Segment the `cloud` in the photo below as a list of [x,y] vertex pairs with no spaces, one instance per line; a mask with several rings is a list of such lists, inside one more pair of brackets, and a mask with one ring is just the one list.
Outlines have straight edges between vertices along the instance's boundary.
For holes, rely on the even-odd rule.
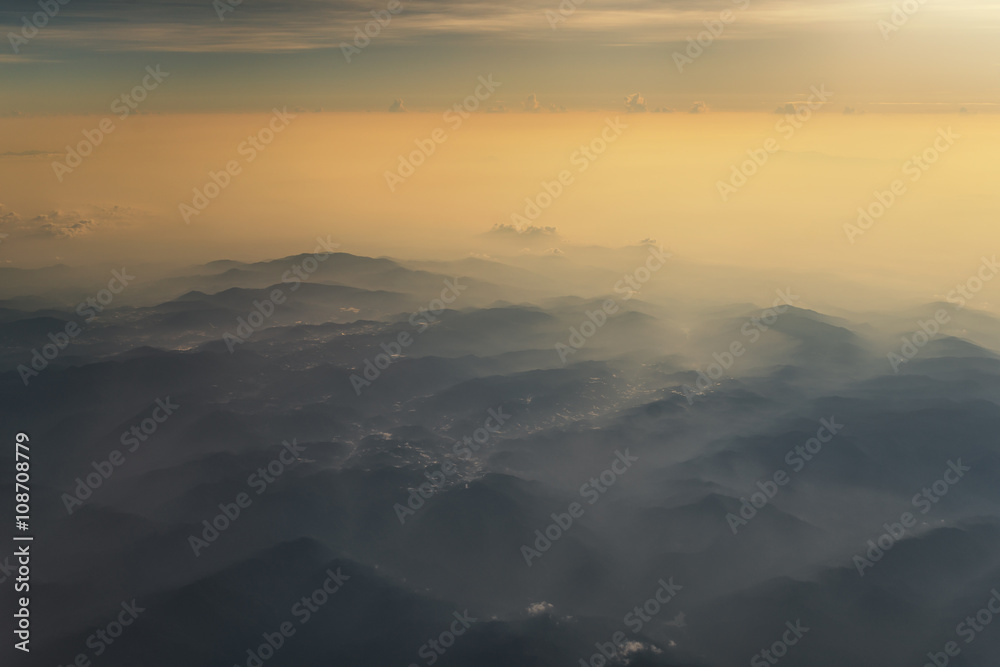
[[[94,51],[223,52],[266,53],[329,49],[342,41],[352,42],[355,30],[371,20],[371,4],[355,0],[261,0],[233,5],[236,10],[217,22],[210,3],[203,0],[172,0],[168,2],[136,2],[132,0],[104,0],[87,3],[85,11],[71,4],[61,11],[58,21],[45,28],[49,40],[63,48]],[[525,38],[550,37],[552,27],[537,18],[551,4],[543,0],[531,0],[521,3],[488,3],[477,0],[425,0],[418,9],[405,4],[404,18],[395,19],[375,37],[382,43],[409,43],[421,39],[432,41],[447,36],[476,40],[485,37],[517,43]],[[589,0],[586,13],[578,13],[559,30],[560,39],[627,40],[629,44],[680,41],[704,28],[703,20],[717,18],[719,10],[732,3],[691,0]],[[725,39],[744,39],[756,29],[801,34],[803,29],[829,30],[834,17],[838,30],[854,30],[869,26],[870,3],[854,0],[818,0],[789,13],[787,0],[755,0],[754,13],[741,20],[744,29],[726,33]],[[989,10],[972,4],[955,10],[968,18],[990,16]],[[1,62],[24,62],[7,56]]]
[[62,154],[56,152],[39,150],[27,150],[25,151],[9,151],[0,153],[0,158],[7,157],[54,157]]
[[85,212],[54,210],[26,218],[0,204],[0,228],[5,234],[16,238],[69,239],[89,235],[104,227],[114,227],[126,226],[139,217],[140,212],[129,207],[116,206],[106,207],[92,207]]
[[780,105],[775,109],[775,113],[778,114],[788,115],[797,113],[798,109],[799,109],[798,105],[804,103],[797,103],[793,102]]
[[689,111],[689,113],[695,114],[704,113],[708,111],[709,109],[708,105],[703,101],[695,101]]
[[0,54],[0,64],[18,64],[41,63],[52,63],[63,62],[57,59],[36,57],[23,54]]
[[633,655],[645,653],[651,653],[655,655],[659,655],[662,654],[662,649],[654,645],[641,642],[634,640],[627,640],[620,648],[623,656],[626,657]]
[[489,232],[490,235],[506,236],[511,238],[538,237],[553,237],[557,236],[557,231],[555,227],[540,227],[532,225],[527,227],[520,227],[513,224],[509,224],[497,223]]
[[92,218],[82,218],[73,213],[65,214],[57,211],[51,213],[41,214],[28,221],[28,225],[33,226],[42,236],[51,236],[57,238],[72,238],[93,232],[100,225]]
[[543,601],[541,602],[533,603],[528,606],[525,611],[531,616],[535,616],[551,612],[554,608],[553,604]]
[[686,615],[684,612],[680,612],[674,616],[673,620],[664,623],[665,626],[675,627],[679,628],[683,628],[687,627],[686,619]]
[[390,106],[389,105],[388,111],[391,113],[402,113],[408,111],[405,107],[402,99],[396,98]]
[[634,93],[625,97],[625,104],[626,108],[629,113],[646,112],[647,108],[646,102],[643,96],[639,93]]
[[565,106],[559,106],[553,103],[543,106],[535,93],[530,93],[522,103],[522,107],[525,112],[536,113],[546,111],[554,113],[563,112],[567,110]]

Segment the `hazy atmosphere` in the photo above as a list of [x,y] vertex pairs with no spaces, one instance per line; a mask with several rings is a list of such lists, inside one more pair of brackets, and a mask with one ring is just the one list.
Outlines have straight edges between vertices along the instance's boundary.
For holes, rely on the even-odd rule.
[[822,0],[527,0],[515,3],[304,0],[15,0],[0,7],[0,416],[2,664],[35,667],[372,667],[766,667],[995,667],[1000,659],[1000,445],[1000,206],[994,161],[1000,152],[1000,2],[989,0],[866,2]]

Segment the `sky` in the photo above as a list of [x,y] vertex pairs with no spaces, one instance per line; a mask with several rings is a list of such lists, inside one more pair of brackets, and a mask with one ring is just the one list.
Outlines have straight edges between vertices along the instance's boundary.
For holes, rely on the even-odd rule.
[[[46,565],[41,605],[46,664],[65,664],[120,598],[151,610],[98,667],[248,663],[264,631],[283,627],[290,591],[315,589],[306,574],[344,561],[348,588],[271,664],[406,664],[442,618],[470,609],[484,620],[447,659],[464,664],[541,664],[540,656],[620,644],[616,614],[652,594],[655,579],[677,574],[684,598],[645,630],[667,650],[643,664],[739,664],[798,619],[816,629],[786,664],[897,665],[943,646],[948,628],[983,603],[995,582],[1000,541],[996,509],[1000,279],[1000,0],[62,0],[0,0],[0,364],[0,419],[33,434],[50,490],[78,488],[116,460],[117,434],[143,424],[159,399],[184,404],[171,422],[72,524],[46,494],[47,556],[75,550],[71,568]],[[310,448],[279,485],[201,560],[179,561],[171,550],[192,545],[179,536],[226,505],[283,439]],[[580,497],[579,486],[630,447],[643,460],[576,532],[528,571],[520,545]],[[908,499],[961,457],[977,470],[898,549],[862,581],[849,573],[885,526],[890,538]],[[450,457],[452,439],[476,437],[495,408],[512,419],[401,534],[390,496],[402,501]],[[768,507],[786,451],[810,449],[820,418],[846,425],[846,433]],[[997,664],[999,627],[965,652],[969,664]],[[745,541],[725,515],[762,510]],[[327,249],[397,262],[326,256]]]
[[[845,104],[872,110],[996,109],[1000,71],[1000,43],[994,37],[1000,18],[997,0],[912,0],[912,16],[899,3],[844,0],[719,0],[531,1],[496,3],[464,0],[408,2],[372,2],[305,0],[160,1],[154,2],[67,0],[31,39],[11,38],[39,8],[37,2],[4,2],[0,19],[7,42],[0,54],[0,113],[98,113],[148,65],[158,65],[175,74],[171,94],[149,102],[146,112],[250,111],[285,104],[315,110],[384,110],[398,97],[412,110],[435,110],[461,95],[478,75],[493,73],[507,85],[502,103],[510,110],[521,109],[526,96],[535,94],[545,108],[616,109],[625,95],[640,92],[653,107],[686,108],[696,100],[726,110],[769,110],[775,98],[793,97],[819,79],[842,93]],[[341,44],[353,45],[358,31],[373,19],[371,11],[388,20],[364,48],[344,53]],[[716,36],[705,33],[703,53],[680,69],[675,58],[714,23]]]
[[[0,13],[5,39],[0,63],[0,266],[24,267],[118,261],[192,263],[224,258],[253,260],[301,252],[326,234],[357,254],[433,258],[557,252],[567,244],[621,246],[653,238],[693,261],[826,272],[917,283],[930,293],[980,254],[1000,247],[993,165],[998,146],[1000,40],[995,39],[1000,2],[963,0],[896,5],[884,2],[751,0],[711,2],[448,2],[132,2],[53,1],[46,17],[36,2],[5,3]],[[886,211],[858,228],[861,211],[877,211],[897,180],[900,189]],[[383,21],[368,42],[354,38],[374,16]]]

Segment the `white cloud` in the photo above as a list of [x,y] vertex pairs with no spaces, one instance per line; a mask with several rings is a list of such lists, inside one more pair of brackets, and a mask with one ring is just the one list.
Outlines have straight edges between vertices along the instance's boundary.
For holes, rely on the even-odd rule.
[[542,602],[532,603],[526,608],[526,612],[531,616],[535,616],[551,612],[554,608],[553,604],[543,601]]

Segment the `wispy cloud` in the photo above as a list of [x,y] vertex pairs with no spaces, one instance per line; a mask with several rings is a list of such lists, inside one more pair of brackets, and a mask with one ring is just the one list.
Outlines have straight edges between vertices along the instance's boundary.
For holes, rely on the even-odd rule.
[[51,151],[35,150],[28,150],[24,151],[9,151],[0,153],[0,158],[20,158],[18,157],[30,158],[51,157],[59,155],[59,153]]
[[29,217],[25,217],[0,204],[0,231],[8,236],[16,238],[65,239],[88,235],[107,227],[117,228],[129,225],[143,214],[135,208],[119,206],[93,206],[82,212],[53,210]]
[[17,65],[41,63],[53,63],[62,62],[61,60],[49,57],[39,57],[25,54],[23,55],[17,55],[9,53],[0,53],[0,65]]
[[[220,23],[210,2],[133,3],[122,0],[110,0],[79,6],[67,5],[56,20],[45,28],[45,42],[61,49],[78,48],[94,51],[225,52],[287,52],[331,48],[353,38],[355,28],[371,20],[372,3],[340,0],[264,0],[242,3]],[[672,0],[656,2],[652,0],[589,0],[554,34],[543,12],[558,5],[550,0],[529,0],[512,5],[471,0],[431,0],[419,3],[403,2],[403,9],[379,35],[380,42],[403,42],[465,36],[511,41],[542,38],[564,40],[596,38],[605,42],[635,44],[681,41],[704,29],[703,20],[717,18],[722,10],[734,8],[730,0]],[[806,4],[775,0],[756,0],[718,39],[754,39],[798,32],[811,28],[827,31],[854,26],[869,27],[885,13],[883,7],[859,0],[820,0]],[[956,0],[946,13],[950,17],[973,17],[997,25],[995,5],[969,0]],[[15,28],[19,19],[8,12],[4,28]],[[21,58],[0,57],[0,62],[24,62]]]

